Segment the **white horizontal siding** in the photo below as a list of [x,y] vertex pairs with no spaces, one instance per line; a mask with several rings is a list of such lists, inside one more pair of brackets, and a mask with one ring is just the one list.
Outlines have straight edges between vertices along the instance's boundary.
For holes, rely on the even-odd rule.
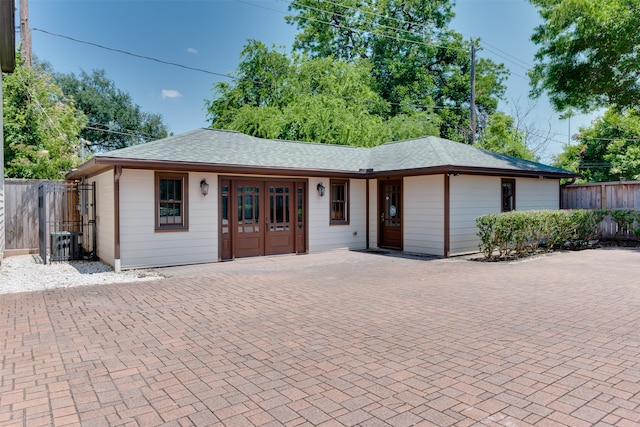
[[476,218],[482,215],[490,213],[499,213],[501,209],[501,177],[459,175],[450,177],[450,256],[478,252],[478,246],[479,240],[477,236]]
[[[319,252],[340,249],[364,249],[366,245],[366,180],[360,179],[350,179],[349,184],[349,225],[330,225],[330,178],[310,178],[309,183],[309,252]],[[319,182],[324,184],[326,191],[324,197],[320,197],[316,189]]]
[[444,256],[444,180],[443,175],[430,175],[428,176],[408,177],[403,180],[403,199],[404,203],[403,230],[404,251],[409,252],[420,253],[440,256]]
[[[479,241],[475,219],[481,215],[501,212],[501,177],[464,176],[451,176],[450,235],[450,255],[458,255],[477,252]],[[555,179],[523,178],[516,178],[516,209],[520,211],[528,210],[559,209],[559,181]]]
[[558,179],[546,179],[524,178],[518,178],[516,181],[516,209],[520,211],[529,210],[539,210],[550,209],[554,210],[559,208],[559,196],[560,188]]
[[114,176],[113,169],[91,178],[95,184],[96,200],[96,254],[99,259],[105,263],[114,266],[115,244],[115,220],[114,197]]
[[[218,180],[216,174],[206,173],[190,173],[188,195],[188,231],[160,232],[155,231],[155,187],[153,171],[131,170],[124,170],[120,182],[120,201],[121,215],[120,219],[121,265],[123,269],[214,262],[218,260]],[[209,184],[209,193],[205,198],[200,191],[200,182],[204,177]]]

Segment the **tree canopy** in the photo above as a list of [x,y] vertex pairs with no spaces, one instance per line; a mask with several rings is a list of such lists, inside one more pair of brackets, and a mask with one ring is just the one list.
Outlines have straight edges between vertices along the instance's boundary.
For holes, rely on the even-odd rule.
[[113,150],[148,141],[167,137],[167,128],[160,115],[143,112],[127,92],[118,89],[113,81],[108,79],[104,70],[94,70],[90,75],[83,70],[77,77],[74,73],[64,74],[54,74],[54,79],[66,96],[73,98],[77,109],[81,110],[88,118],[88,124],[82,131],[80,136],[91,143],[91,150],[97,152]]
[[[214,88],[214,99],[205,102],[212,126],[243,131],[254,135],[361,145],[373,145],[403,138],[436,135],[459,141],[471,140],[470,103],[471,41],[463,40],[462,35],[447,28],[453,16],[451,0],[369,0],[332,2],[328,0],[300,0],[290,4],[290,11],[296,12],[286,19],[299,28],[291,55],[267,48],[258,41],[250,41],[242,52],[240,64],[231,83],[219,83]],[[507,72],[503,66],[486,59],[479,59],[476,64],[476,109],[478,113],[477,137],[481,133],[490,115],[497,111],[499,99],[504,95]]]
[[532,95],[537,96],[547,92],[555,109],[561,112],[571,107],[587,112],[602,107],[614,106],[622,110],[640,104],[640,12],[640,0],[529,0],[537,7],[544,22],[534,30],[532,39],[538,46],[535,65],[529,74],[532,86]]
[[525,139],[525,132],[518,130],[515,126],[515,122],[514,118],[502,112],[498,112],[489,117],[488,123],[482,135],[475,145],[480,148],[532,161],[537,161],[538,157],[534,152],[527,147]]
[[369,146],[396,139],[438,134],[439,118],[428,111],[412,111],[388,117],[389,104],[375,92],[370,62],[365,60],[347,61],[330,58],[310,58],[304,54],[291,56],[274,49],[269,49],[260,41],[250,40],[243,51],[234,84],[219,83],[214,87],[215,98],[206,102],[208,114],[214,127],[239,131],[264,138],[308,141],[337,144]]
[[604,115],[592,123],[589,127],[581,128],[575,137],[577,144],[566,145],[563,152],[556,157],[555,162],[557,166],[583,174],[583,181],[588,182],[602,182],[624,180],[640,180],[640,112],[632,108],[624,112],[620,112],[611,107]]
[[[448,0],[347,0],[338,2],[310,0],[291,2],[290,10],[297,13],[286,18],[289,23],[296,24],[301,31],[296,36],[294,48],[315,57],[332,57],[347,61],[366,60],[371,62],[375,91],[390,105],[386,116],[391,117],[411,111],[434,111],[441,119],[441,136],[458,141],[466,141],[470,135],[470,77],[471,65],[470,52],[471,42],[463,40],[462,35],[448,28],[453,16],[453,2]],[[505,92],[504,83],[507,73],[503,66],[486,59],[479,59],[476,66],[476,104],[479,120],[478,130],[481,131],[489,116],[497,110],[498,102]]]
[[10,177],[34,179],[63,179],[66,172],[80,163],[78,137],[82,128],[86,123],[86,117],[76,109],[72,101],[64,96],[63,92],[52,80],[49,74],[40,67],[25,67],[18,58],[15,71],[3,77],[3,99],[5,176]]

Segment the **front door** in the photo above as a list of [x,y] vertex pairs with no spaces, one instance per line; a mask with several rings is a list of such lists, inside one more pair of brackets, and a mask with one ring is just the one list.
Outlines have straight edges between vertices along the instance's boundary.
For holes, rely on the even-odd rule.
[[386,181],[379,181],[379,222],[380,238],[379,246],[384,248],[397,249],[402,250],[402,180],[388,180]]

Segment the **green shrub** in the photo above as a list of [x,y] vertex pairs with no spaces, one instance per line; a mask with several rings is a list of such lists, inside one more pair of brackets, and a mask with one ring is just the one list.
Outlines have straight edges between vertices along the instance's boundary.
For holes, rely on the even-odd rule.
[[497,248],[497,240],[495,231],[497,220],[497,214],[488,214],[479,217],[476,219],[476,223],[478,230],[477,234],[480,239],[479,250],[486,258],[490,259]]
[[617,227],[615,239],[619,241],[621,232],[625,230],[630,231],[637,235],[639,235],[633,227],[634,223],[640,220],[640,212],[633,210],[610,210],[609,213],[613,221],[617,223]]
[[582,248],[588,245],[589,241],[596,237],[598,224],[606,217],[608,211],[602,210],[543,210],[539,211],[515,211],[499,214],[491,214],[480,216],[476,221],[478,228],[478,235],[480,239],[479,250],[486,258],[490,259],[494,257],[503,258],[513,255],[522,256],[529,250],[537,250],[543,242],[547,250],[568,245],[575,248]]

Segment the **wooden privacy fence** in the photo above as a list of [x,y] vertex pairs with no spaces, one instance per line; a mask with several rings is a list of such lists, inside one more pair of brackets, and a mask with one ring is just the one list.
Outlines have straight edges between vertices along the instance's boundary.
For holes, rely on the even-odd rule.
[[[640,181],[630,181],[626,182],[612,182],[581,184],[575,184],[561,187],[561,209],[595,209],[618,210],[633,210],[640,211]],[[615,237],[628,239],[638,237],[630,230],[622,230],[617,235],[618,229],[616,222],[612,220],[610,215],[607,216],[599,226],[599,231],[604,239],[610,239]],[[640,225],[636,222],[633,227],[638,228]]]
[[38,188],[42,180],[29,180],[5,178],[5,256],[21,254],[38,253],[39,226],[38,217]]

